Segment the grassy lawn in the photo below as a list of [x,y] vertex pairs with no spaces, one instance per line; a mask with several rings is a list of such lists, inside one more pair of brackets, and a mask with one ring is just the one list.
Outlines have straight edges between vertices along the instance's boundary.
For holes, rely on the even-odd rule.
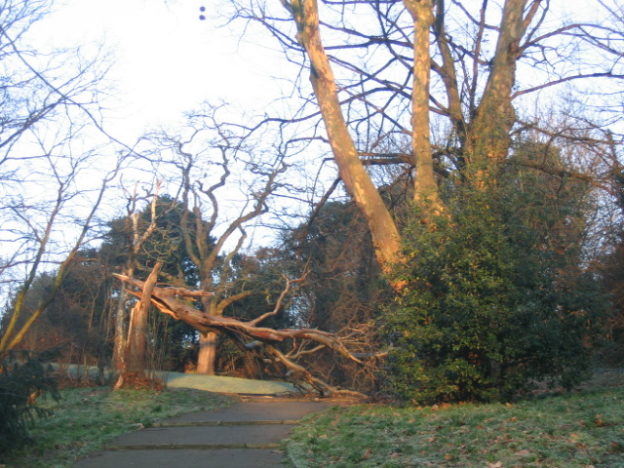
[[584,467],[624,467],[624,386],[586,390],[572,394],[542,397],[513,404],[451,405],[446,407],[406,408],[372,405],[337,408],[311,417],[298,427],[286,445],[288,454],[293,466],[302,467],[465,467],[494,468],[527,467],[559,467],[563,468]]
[[11,454],[9,458],[0,462],[5,463],[7,468],[53,468],[69,467],[79,458],[92,451],[96,450],[120,434],[148,426],[162,419],[187,412],[205,410],[228,405],[234,400],[228,397],[197,390],[175,390],[160,392],[141,390],[124,390],[113,392],[108,387],[68,389],[61,391],[62,399],[57,402],[48,398],[39,399],[39,405],[54,411],[53,417],[38,420],[30,432],[34,442],[18,453]]

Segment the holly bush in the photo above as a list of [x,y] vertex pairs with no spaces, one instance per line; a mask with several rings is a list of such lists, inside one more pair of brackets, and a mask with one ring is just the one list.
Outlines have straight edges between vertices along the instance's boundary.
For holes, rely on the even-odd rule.
[[[488,189],[455,189],[449,198],[444,213],[425,222],[417,209],[404,234],[405,254],[409,260],[395,269],[393,280],[402,280],[406,286],[384,316],[382,328],[390,347],[387,382],[390,390],[400,398],[423,404],[444,401],[476,401],[509,400],[519,392],[544,382],[569,388],[580,382],[587,373],[590,353],[591,325],[603,302],[594,280],[580,269],[580,241],[570,246],[570,227],[557,232],[552,221],[537,222],[539,217],[564,216],[559,208],[553,215],[553,204],[540,200],[541,205],[531,198],[534,194],[504,188],[504,183]],[[568,245],[563,249],[557,241],[565,238]]]

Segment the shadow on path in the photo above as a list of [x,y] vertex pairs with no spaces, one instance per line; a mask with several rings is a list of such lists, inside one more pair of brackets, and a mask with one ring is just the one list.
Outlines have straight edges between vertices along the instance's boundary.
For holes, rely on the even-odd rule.
[[78,462],[74,468],[104,468],[145,467],[153,468],[192,467],[247,468],[280,466],[283,456],[280,450],[280,441],[287,437],[294,426],[305,415],[323,410],[336,404],[331,402],[272,398],[251,397],[229,407],[213,411],[193,413],[176,417],[150,428],[123,435],[113,441],[105,450]]

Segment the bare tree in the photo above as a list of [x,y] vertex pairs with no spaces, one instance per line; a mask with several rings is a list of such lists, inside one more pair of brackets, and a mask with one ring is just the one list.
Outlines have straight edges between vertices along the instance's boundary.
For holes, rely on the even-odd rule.
[[[603,82],[620,94],[617,83],[624,77],[619,52],[621,36],[612,26],[584,18],[567,22],[547,0],[520,0],[461,2],[455,0],[349,1],[282,0],[283,11],[278,10],[277,3],[231,0],[232,16],[261,24],[277,40],[290,62],[308,70],[317,109],[310,109],[306,83],[296,80],[305,104],[290,121],[322,119],[327,140],[343,184],[367,220],[378,262],[385,271],[402,260],[399,229],[379,194],[367,165],[404,163],[413,169],[413,197],[425,213],[444,211],[438,192],[439,179],[449,177],[481,188],[496,179],[495,174],[510,153],[512,140],[529,129],[548,139],[553,130],[536,116],[521,117],[531,107],[540,108],[540,96],[548,96],[549,105],[563,102],[557,98],[557,89],[605,97],[591,90]],[[570,125],[558,136],[582,140],[583,125]],[[617,2],[594,1],[596,8],[617,10]],[[576,124],[586,122],[591,116],[586,112],[577,116]],[[310,138],[326,139],[316,128]],[[590,178],[595,174],[579,174]]]
[[[33,50],[28,37],[42,27],[53,3],[47,0],[1,0],[0,5],[0,94],[2,101],[0,121],[0,287],[3,294],[13,293],[15,299],[3,321],[0,355],[4,355],[17,345],[53,298],[77,252],[96,236],[97,212],[104,203],[108,188],[115,183],[116,178],[132,149],[124,146],[124,151],[117,153],[101,124],[99,96],[107,62],[101,57],[86,57],[78,50]],[[54,280],[51,289],[33,310],[24,310],[24,299],[37,275],[53,269]]]
[[[133,376],[139,379],[143,376],[146,365],[147,337],[147,321],[149,304],[144,301],[140,301],[132,308],[129,319],[129,324],[126,331],[126,323],[128,319],[126,309],[128,296],[123,288],[119,295],[115,315],[115,326],[113,356],[113,363],[119,377],[114,387],[120,388],[126,385],[132,384]],[[137,185],[127,197],[126,214],[122,221],[126,224],[123,230],[127,245],[127,254],[125,262],[122,268],[122,274],[130,276],[134,275],[138,267],[138,258],[144,247],[156,230],[158,221],[157,208],[159,189],[159,184],[157,181],[152,188],[143,196],[139,195]],[[140,202],[148,199],[149,217],[147,221],[141,219]]]
[[[121,167],[121,161],[117,161],[113,169],[104,176],[99,187],[90,199],[90,205],[80,217],[75,217],[73,229],[76,233],[70,244],[69,249],[55,253],[56,242],[54,238],[63,225],[66,230],[70,227],[62,218],[75,208],[71,203],[74,199],[86,195],[86,190],[76,189],[74,184],[79,177],[82,166],[91,160],[80,157],[64,171],[53,153],[47,155],[48,168],[54,176],[57,185],[48,185],[47,190],[54,190],[51,203],[36,207],[19,203],[9,207],[14,216],[9,222],[14,225],[21,238],[20,251],[14,255],[24,267],[26,275],[18,290],[8,318],[0,336],[0,359],[4,358],[9,351],[17,346],[24,338],[29,329],[53,300],[62,283],[67,271],[80,249],[91,240],[89,234],[96,219],[96,214],[110,185],[115,179]],[[27,294],[35,278],[51,263],[58,264],[51,287],[41,299],[35,308],[25,313],[24,302]]]
[[[248,224],[268,211],[269,198],[280,186],[279,176],[287,169],[282,157],[277,151],[265,161],[258,157],[253,157],[233,128],[219,122],[217,116],[218,108],[211,108],[205,113],[196,113],[189,115],[189,127],[183,130],[179,136],[163,135],[158,138],[160,149],[171,151],[172,162],[177,169],[181,180],[180,197],[184,207],[181,223],[186,253],[199,270],[199,289],[207,294],[200,296],[203,311],[212,316],[222,316],[227,307],[251,295],[252,291],[245,288],[245,278],[233,274],[232,261],[241,250],[247,238],[246,228]],[[201,333],[197,369],[199,373],[214,374],[217,349],[217,330],[205,329]]]
[[[142,292],[129,292],[143,300],[148,297],[152,303],[160,312],[187,323],[203,333],[216,330],[223,333],[247,350],[260,350],[267,359],[285,367],[291,379],[299,383],[307,384],[322,395],[343,394],[355,396],[363,396],[356,392],[336,388],[314,375],[296,361],[302,357],[326,348],[331,350],[356,363],[361,363],[360,359],[345,346],[350,337],[344,339],[338,335],[315,329],[300,328],[280,329],[269,328],[261,325],[262,322],[280,312],[284,298],[288,293],[294,281],[288,280],[273,310],[266,312],[251,320],[245,321],[234,318],[211,314],[191,306],[185,299],[193,299],[206,296],[207,292],[175,287],[155,287],[152,283],[144,282],[121,275],[114,275],[123,282],[139,288]],[[286,351],[277,345],[290,343]],[[157,268],[152,272],[157,274]]]

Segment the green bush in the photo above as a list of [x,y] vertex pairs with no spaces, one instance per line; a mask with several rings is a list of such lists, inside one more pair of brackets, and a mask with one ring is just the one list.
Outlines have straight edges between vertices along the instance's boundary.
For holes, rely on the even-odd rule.
[[28,426],[37,417],[47,416],[49,412],[36,406],[35,401],[38,395],[44,392],[49,392],[53,397],[57,397],[55,380],[51,375],[51,369],[43,363],[51,357],[43,353],[38,355],[22,351],[9,356],[4,362],[0,362],[0,454],[16,448],[29,441],[28,434]]
[[418,215],[408,224],[404,245],[410,261],[396,269],[395,277],[408,284],[385,316],[384,332],[391,345],[388,372],[389,389],[401,398],[424,404],[442,401],[476,401],[507,400],[539,381],[571,387],[584,377],[589,355],[587,325],[602,302],[592,280],[578,269],[579,252],[569,248],[561,252],[553,238],[559,236],[553,228],[545,229],[536,216],[553,216],[546,202],[539,208],[529,194],[493,188],[486,191],[460,189],[451,195],[445,214],[425,224]]

